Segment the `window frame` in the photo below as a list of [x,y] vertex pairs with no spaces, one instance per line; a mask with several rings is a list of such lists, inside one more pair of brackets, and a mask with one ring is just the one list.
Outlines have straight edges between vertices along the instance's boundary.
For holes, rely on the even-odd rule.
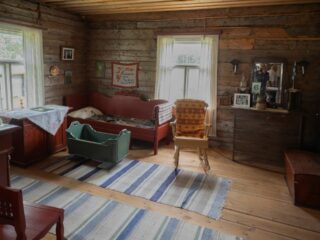
[[[210,95],[207,97],[209,102],[207,102],[209,106],[208,110],[209,112],[208,120],[212,125],[209,135],[212,136],[216,136],[217,132],[216,130],[217,128],[216,124],[217,122],[217,110],[218,74],[218,67],[219,45],[219,41],[220,35],[215,33],[206,35],[201,33],[196,33],[194,34],[187,35],[171,34],[158,34],[157,39],[157,50],[156,71],[155,92],[154,94],[155,98],[163,98],[162,95],[163,88],[169,84],[165,83],[163,86],[162,79],[165,78],[167,73],[165,73],[167,68],[163,63],[164,62],[163,54],[166,54],[168,50],[167,45],[169,43],[173,44],[172,42],[177,39],[182,40],[200,39],[203,43],[208,45],[201,45],[209,49],[208,54],[210,52],[210,67],[206,74],[210,74],[210,85],[207,86],[210,87]],[[208,64],[199,63],[200,71],[207,68]],[[202,55],[201,59],[207,59],[207,56]],[[171,68],[176,64],[171,65]],[[170,69],[170,65],[166,65],[169,67]]]
[[[2,28],[2,30],[10,32],[22,32],[22,38],[23,60],[16,60],[4,59],[0,60],[0,64],[4,66],[5,70],[4,77],[5,84],[6,102],[5,106],[0,105],[0,111],[10,111],[18,108],[13,108],[14,103],[13,94],[13,84],[12,65],[16,63],[24,65],[24,83],[25,85],[23,90],[25,93],[26,102],[27,106],[22,106],[19,108],[26,107],[33,107],[43,105],[45,101],[44,95],[45,91],[44,87],[43,44],[42,31],[39,29],[22,26],[3,22],[0,21],[0,32]],[[2,100],[0,103],[2,104]]]

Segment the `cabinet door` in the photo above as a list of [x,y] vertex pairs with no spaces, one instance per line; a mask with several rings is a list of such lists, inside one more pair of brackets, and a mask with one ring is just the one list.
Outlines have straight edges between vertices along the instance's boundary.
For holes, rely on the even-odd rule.
[[65,117],[64,121],[57,132],[54,136],[48,133],[48,138],[47,136],[48,142],[48,152],[51,154],[65,149],[66,147],[66,132],[67,124],[67,120]]
[[35,125],[26,120],[24,122],[24,157],[25,157],[24,161],[31,162],[33,162],[40,159],[45,157],[47,154],[47,134],[46,132]]

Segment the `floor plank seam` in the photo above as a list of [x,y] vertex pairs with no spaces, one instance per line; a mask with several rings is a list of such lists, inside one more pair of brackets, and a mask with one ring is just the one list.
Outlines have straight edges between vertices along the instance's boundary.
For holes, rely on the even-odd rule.
[[[289,226],[295,228],[303,229],[303,230],[312,232],[317,233],[319,233],[320,235],[320,231],[316,231],[312,229],[308,229],[301,226],[301,225],[299,226],[293,225],[289,223],[286,223],[278,221],[274,219],[266,218],[259,216],[254,215],[240,211],[238,211],[234,209],[228,208],[230,207],[226,207],[223,209],[227,209],[227,210],[236,212],[242,214],[254,217],[261,218],[261,219],[270,221]],[[222,219],[223,217],[223,212],[222,214]]]

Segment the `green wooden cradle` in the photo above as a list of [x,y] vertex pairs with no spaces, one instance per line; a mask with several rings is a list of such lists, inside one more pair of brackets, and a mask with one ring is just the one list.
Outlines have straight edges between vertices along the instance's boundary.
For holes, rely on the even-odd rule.
[[69,127],[66,131],[67,135],[67,143],[68,149],[70,154],[97,161],[102,162],[99,166],[101,168],[111,168],[127,156],[130,142],[131,132],[125,129],[121,130],[119,134],[112,134],[101,132],[95,130],[88,124],[81,124],[78,122],[72,122]]

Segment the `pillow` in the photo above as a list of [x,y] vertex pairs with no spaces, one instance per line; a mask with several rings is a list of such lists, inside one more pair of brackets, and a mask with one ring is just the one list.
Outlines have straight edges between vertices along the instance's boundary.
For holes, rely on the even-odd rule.
[[72,112],[67,115],[74,118],[77,118],[86,119],[96,115],[103,115],[103,113],[99,110],[93,107],[86,107]]

